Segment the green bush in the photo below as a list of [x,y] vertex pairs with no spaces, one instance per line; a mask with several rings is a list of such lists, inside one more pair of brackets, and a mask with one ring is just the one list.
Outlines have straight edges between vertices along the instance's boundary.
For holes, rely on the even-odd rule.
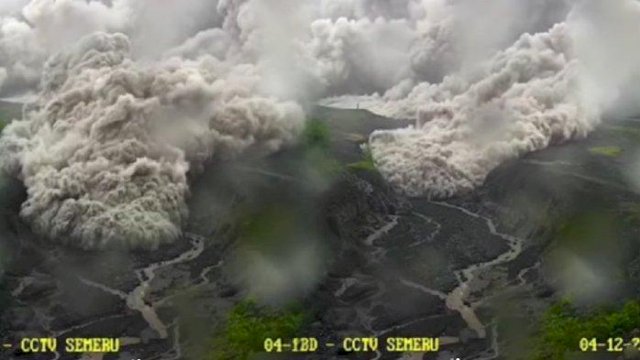
[[626,137],[631,140],[640,141],[640,129],[633,127],[629,126],[609,125],[603,125],[602,129],[615,134],[619,134]]
[[600,147],[593,147],[588,150],[591,154],[609,157],[619,157],[622,153],[623,149],[617,146],[602,146]]
[[575,307],[568,301],[562,301],[549,308],[543,318],[536,345],[534,360],[564,360],[571,354],[579,351],[579,343],[582,338],[590,339],[595,338],[600,342],[604,342],[609,338],[621,337],[626,338],[631,331],[640,327],[640,301],[631,301],[627,303],[620,309],[602,309],[589,314],[579,314]]
[[311,148],[328,149],[330,145],[331,135],[329,127],[323,122],[319,120],[309,119],[306,124],[302,134],[302,138],[304,146]]
[[0,113],[0,134],[6,126],[7,124],[7,120],[6,122],[5,118],[1,112]]
[[328,152],[320,150],[316,148],[317,149],[312,149],[306,152],[305,157],[308,164],[310,164],[313,171],[324,178],[334,178],[344,170],[344,166],[338,160],[331,156]]
[[237,216],[238,228],[238,239],[240,244],[245,247],[259,251],[264,254],[268,254],[273,251],[278,252],[292,239],[295,239],[299,230],[297,226],[300,221],[299,215],[291,209],[281,205],[275,204],[271,204],[266,206],[258,206],[239,208]]
[[370,150],[366,147],[363,151],[363,159],[360,161],[352,163],[346,166],[350,169],[355,170],[376,171],[376,168],[373,157]]
[[236,305],[230,313],[223,329],[214,339],[213,348],[209,360],[246,360],[253,354],[264,352],[264,339],[269,338],[281,338],[286,339],[296,336],[297,331],[302,327],[305,321],[305,317],[301,310],[275,310],[258,306],[254,301],[243,301]]

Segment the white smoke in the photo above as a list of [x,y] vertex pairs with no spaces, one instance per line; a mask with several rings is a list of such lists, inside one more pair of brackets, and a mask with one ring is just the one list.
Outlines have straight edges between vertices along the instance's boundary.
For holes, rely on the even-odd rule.
[[[123,3],[120,6],[128,9],[131,19],[120,31],[126,32],[131,39],[133,56],[137,58],[155,58],[161,55],[168,49],[178,46],[195,34],[200,31],[215,27],[219,27],[224,19],[224,14],[218,12],[218,0],[162,1],[160,5],[157,0],[119,0]],[[113,0],[114,6],[118,0]]]
[[380,171],[390,182],[409,194],[445,197],[470,190],[481,184],[490,171],[505,160],[546,147],[552,143],[586,135],[597,124],[598,119],[586,104],[582,104],[576,96],[578,64],[570,59],[566,26],[558,25],[547,33],[524,35],[511,47],[497,54],[489,63],[471,75],[453,75],[446,77],[442,83],[436,85],[422,84],[416,87],[404,98],[384,103],[384,111],[404,115],[417,111],[418,120],[414,128],[374,132],[369,140],[372,153]]
[[[123,29],[129,21],[129,12],[124,0],[115,0],[111,7],[100,1],[87,1],[64,0],[57,1],[45,0],[32,0],[27,3],[14,1],[12,5],[0,8],[0,68],[5,68],[9,77],[0,91],[20,91],[33,86],[39,81],[42,67],[48,56],[67,45],[76,41],[86,34],[95,31],[115,31]],[[18,5],[24,5],[17,15],[16,14]]]
[[[399,189],[411,195],[425,195],[429,197],[446,197],[471,190],[482,184],[489,172],[506,160],[515,158],[525,153],[542,149],[552,144],[586,136],[600,122],[603,112],[622,107],[628,114],[640,110],[624,91],[637,88],[640,63],[634,42],[639,34],[640,7],[636,1],[603,2],[586,0],[577,2],[565,22],[554,26],[551,30],[533,35],[525,34],[512,46],[476,66],[464,66],[467,55],[453,57],[462,60],[463,67],[436,84],[409,79],[388,90],[384,96],[371,96],[363,99],[363,103],[375,112],[394,117],[417,118],[416,126],[407,129],[374,132],[370,139],[372,155],[383,176]],[[483,57],[471,56],[472,62]],[[486,43],[480,50],[492,47]]]
[[27,187],[28,197],[20,214],[32,224],[36,233],[89,248],[118,245],[154,248],[177,237],[186,215],[185,199],[188,194],[187,173],[190,168],[198,168],[213,156],[232,156],[250,147],[262,151],[273,151],[293,140],[300,129],[304,114],[298,105],[259,95],[256,69],[250,65],[231,67],[210,56],[194,62],[176,58],[146,66],[129,60],[129,40],[121,34],[110,35],[98,33],[82,40],[70,50],[50,59],[44,71],[43,90],[37,101],[37,109],[27,113],[25,119],[11,124],[5,131],[0,143],[5,169],[19,176]]
[[370,19],[382,18],[393,19],[405,19],[411,17],[410,6],[413,0],[322,0],[318,2],[319,4],[319,17],[335,20],[340,18],[355,19],[367,18]]
[[0,14],[13,14],[18,13],[27,3],[28,5],[29,0],[6,0],[1,3],[0,4]]
[[597,125],[603,112],[638,102],[625,91],[634,87],[640,55],[633,43],[640,32],[637,1],[621,0],[617,2],[533,0],[319,0],[163,0],[161,5],[157,0],[14,0],[0,7],[0,94],[11,95],[39,87],[40,95],[24,119],[7,127],[0,144],[5,169],[22,178],[30,195],[21,212],[40,234],[89,247],[116,244],[153,247],[176,238],[186,215],[183,205],[188,194],[187,173],[196,173],[211,157],[231,157],[248,149],[271,152],[294,140],[302,124],[304,105],[323,97],[361,95],[356,101],[372,111],[398,118],[416,118],[413,128],[374,132],[369,143],[380,173],[400,190],[412,195],[449,196],[478,187],[492,169],[508,159],[587,134]]
[[581,89],[584,102],[596,102],[606,111],[611,113],[637,115],[638,111],[640,88],[640,51],[636,44],[640,35],[640,3],[633,0],[623,0],[617,1],[612,4],[591,0],[582,0],[577,2],[567,21],[570,27],[575,53],[583,68]]
[[99,31],[115,33],[120,32],[127,34],[132,44],[132,54],[137,58],[155,58],[172,47],[178,46],[196,32],[221,24],[225,16],[217,12],[218,1],[202,0],[179,1],[167,0],[160,5],[154,0],[12,0],[8,2],[3,0],[0,6],[0,68],[5,68],[8,75],[4,87],[0,87],[0,93],[16,93],[35,86],[39,81],[42,68],[48,57],[65,47],[78,41],[88,34]]
[[[426,14],[433,13],[434,8],[439,9],[438,13],[445,13],[437,16],[440,21],[434,21],[433,16],[427,17],[428,21],[422,20],[422,25],[426,30],[435,25],[440,27],[445,36],[441,35],[435,38],[437,46],[449,48],[451,53],[443,58],[449,62],[445,66],[446,74],[456,70],[473,68],[477,64],[490,58],[498,51],[510,46],[524,33],[533,34],[539,32],[544,32],[551,28],[556,22],[563,21],[568,13],[568,9],[562,0],[514,1],[510,0],[472,1],[454,1],[431,0],[423,2]],[[420,42],[416,48],[425,48]],[[420,62],[414,61],[415,65],[419,66]],[[431,63],[421,63],[423,67]]]
[[409,64],[410,60],[407,49],[415,39],[414,34],[405,20],[394,20],[388,21],[381,18],[372,21],[368,19],[349,20],[344,17],[334,21],[327,19],[317,20],[311,24],[312,40],[308,45],[307,50],[319,77],[324,81],[325,88],[331,93],[360,93],[374,89],[387,89],[410,74]]

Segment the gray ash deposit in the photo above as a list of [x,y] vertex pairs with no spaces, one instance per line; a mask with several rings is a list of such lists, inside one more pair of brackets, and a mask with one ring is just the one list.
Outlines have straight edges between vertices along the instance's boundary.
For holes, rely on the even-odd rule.
[[[228,314],[236,304],[249,297],[276,308],[293,300],[303,305],[310,317],[298,332],[300,336],[315,336],[323,343],[335,342],[336,348],[321,347],[310,359],[396,359],[402,354],[381,352],[351,354],[340,348],[340,340],[347,336],[408,337],[438,337],[441,342],[440,354],[413,354],[414,358],[517,359],[516,348],[536,331],[536,319],[556,299],[571,293],[586,307],[638,296],[638,270],[637,220],[632,205],[640,200],[626,174],[639,142],[640,124],[631,120],[602,127],[586,140],[551,148],[499,166],[478,190],[444,201],[405,197],[395,192],[373,169],[353,165],[367,156],[360,144],[372,130],[398,124],[363,111],[318,108],[314,116],[328,127],[330,140],[320,156],[302,145],[264,158],[245,157],[232,162],[219,163],[193,183],[189,204],[191,216],[181,240],[153,251],[83,251],[39,239],[17,215],[26,192],[16,180],[4,179],[2,195],[2,307],[0,337],[13,343],[24,337],[116,337],[124,341],[120,354],[104,354],[104,359],[193,359],[210,357],[212,336],[224,326]],[[586,239],[585,248],[566,239],[558,229],[586,221],[616,230],[606,242]],[[2,359],[78,359],[82,354],[21,355],[18,350],[4,352]],[[283,236],[254,238],[263,221],[282,229]],[[596,276],[576,278],[574,266],[585,262],[598,269]],[[509,326],[518,326],[519,332],[509,331]],[[613,276],[622,269],[623,277]]]

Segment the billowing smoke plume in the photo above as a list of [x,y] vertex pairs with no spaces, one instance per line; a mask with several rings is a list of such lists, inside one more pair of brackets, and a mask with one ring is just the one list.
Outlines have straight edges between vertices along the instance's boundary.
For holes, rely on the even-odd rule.
[[474,74],[465,76],[459,75],[448,76],[438,85],[420,84],[402,99],[385,103],[385,111],[397,114],[409,114],[419,108],[417,124],[413,128],[393,131],[378,131],[371,135],[370,146],[381,172],[395,185],[410,194],[443,197],[470,190],[481,184],[489,171],[507,159],[547,147],[552,143],[585,135],[598,123],[598,117],[576,98],[578,64],[570,59],[566,25],[557,25],[547,33],[525,35],[511,47],[499,53]]
[[0,144],[5,168],[23,179],[28,191],[28,200],[23,204],[22,213],[38,233],[87,247],[117,245],[153,247],[176,238],[186,214],[185,199],[188,193],[187,171],[201,166],[213,156],[232,156],[250,147],[264,151],[272,151],[293,140],[302,125],[303,113],[298,105],[259,95],[256,68],[248,66],[229,67],[211,56],[192,61],[175,58],[145,66],[131,61],[129,41],[124,35],[99,33],[83,39],[69,50],[51,58],[45,67],[41,93],[34,109],[28,112],[25,119],[14,123],[6,129]]
[[[442,197],[470,190],[481,184],[489,172],[505,160],[566,140],[585,136],[599,123],[602,113],[618,105],[625,89],[633,87],[639,57],[633,44],[637,34],[638,5],[634,0],[603,1],[507,0],[486,1],[468,0],[187,0],[13,0],[0,6],[0,93],[5,96],[32,90],[40,93],[23,120],[8,126],[0,142],[4,168],[24,180],[29,196],[21,212],[40,234],[88,247],[116,244],[153,247],[176,238],[187,214],[183,207],[189,192],[187,174],[196,173],[211,157],[230,157],[248,149],[271,152],[294,140],[302,125],[306,104],[329,96],[335,104],[357,95],[361,106],[392,117],[417,119],[413,128],[374,132],[369,146],[380,172],[397,188],[409,194]],[[616,65],[610,77],[610,61],[601,54],[614,54]]]
[[586,135],[599,123],[602,112],[630,104],[619,96],[624,87],[633,89],[633,80],[640,72],[639,59],[630,39],[640,33],[637,22],[640,17],[640,9],[636,1],[621,1],[614,4],[591,1],[577,2],[567,20],[548,31],[534,35],[525,34],[513,45],[470,71],[461,71],[448,76],[440,84],[419,83],[415,85],[402,84],[387,93],[387,98],[377,104],[379,111],[396,117],[417,116],[415,128],[374,133],[371,139],[372,152],[383,175],[399,188],[411,194],[444,197],[475,188],[482,183],[490,171],[505,160],[561,142]]
[[0,69],[4,69],[8,75],[4,85],[0,86],[0,91],[7,93],[29,89],[39,82],[43,65],[49,55],[57,51],[67,44],[75,42],[85,34],[95,31],[109,31],[121,29],[125,26],[128,18],[127,9],[122,5],[123,1],[115,1],[111,7],[101,2],[35,0],[30,2],[24,1],[13,1],[1,8],[0,17]]
[[219,2],[201,0],[179,1],[164,1],[160,4],[154,0],[3,0],[0,6],[0,69],[4,69],[8,75],[5,85],[0,85],[0,93],[10,93],[31,89],[39,82],[43,65],[49,56],[74,43],[86,35],[97,31],[126,33],[129,37],[134,55],[140,58],[154,57],[172,47],[179,45],[198,31],[221,24],[223,17],[215,11]]

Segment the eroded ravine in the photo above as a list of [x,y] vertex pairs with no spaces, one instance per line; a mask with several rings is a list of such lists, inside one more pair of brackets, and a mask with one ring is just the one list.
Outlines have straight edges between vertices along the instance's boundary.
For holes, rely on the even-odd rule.
[[[149,303],[146,299],[149,294],[152,283],[156,276],[158,270],[171,266],[191,261],[199,257],[203,252],[205,248],[205,239],[199,235],[188,233],[183,236],[190,241],[191,245],[189,249],[172,259],[152,263],[141,269],[135,270],[136,277],[140,282],[133,290],[128,293],[107,286],[85,278],[79,277],[80,281],[87,286],[93,287],[119,298],[126,303],[127,307],[135,311],[139,312],[150,328],[154,330],[162,340],[169,338],[169,329],[173,327],[174,333],[173,346],[171,352],[173,352],[173,358],[179,359],[181,353],[179,335],[179,323],[174,319],[172,324],[168,325],[164,323],[157,313],[157,309],[160,304],[155,304]],[[218,265],[216,264],[205,268],[198,278],[202,281],[195,286],[201,286],[208,282],[207,273]],[[131,344],[138,343],[140,339],[129,338],[126,343]],[[59,332],[55,335],[58,336],[78,328],[71,328],[64,331]],[[104,319],[96,319],[92,323],[98,322]],[[87,323],[81,326],[88,326]]]
[[466,215],[476,219],[484,220],[491,234],[502,238],[508,246],[508,250],[492,260],[473,264],[464,269],[455,272],[459,284],[454,290],[447,294],[446,301],[447,307],[452,310],[458,311],[470,328],[475,331],[479,338],[487,338],[486,329],[471,306],[467,305],[467,300],[469,288],[477,273],[483,270],[507,263],[518,257],[522,251],[523,243],[522,239],[497,231],[496,227],[492,219],[470,211],[462,207],[444,202],[433,202],[434,204],[458,210]]

